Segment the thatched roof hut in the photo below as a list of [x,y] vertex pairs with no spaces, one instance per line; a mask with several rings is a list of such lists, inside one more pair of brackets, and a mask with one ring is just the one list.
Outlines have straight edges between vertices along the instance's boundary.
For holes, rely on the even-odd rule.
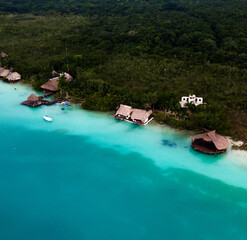
[[9,81],[19,81],[21,79],[21,75],[19,73],[15,72],[11,73],[5,78]]
[[134,123],[141,125],[146,124],[148,121],[152,113],[152,110],[147,111],[145,110],[137,109],[133,109],[132,113],[131,114],[131,119],[132,119]]
[[65,72],[61,75],[63,75],[67,81],[68,82],[72,81],[73,79],[73,77],[69,74]]
[[0,74],[1,79],[2,78],[6,78],[10,73],[10,70],[6,69],[4,69]]
[[0,73],[5,69],[1,67],[0,67]]
[[229,144],[228,140],[224,137],[218,134],[216,134],[215,130],[203,134],[199,134],[193,137],[192,140],[192,145],[194,149],[207,154],[217,154],[225,151],[227,148]]
[[27,100],[34,102],[41,100],[38,98],[40,97],[35,96],[37,95],[31,94],[28,98]]
[[59,77],[54,77],[56,78],[53,78],[49,80],[44,84],[41,86],[42,89],[53,92],[59,91],[58,90]]
[[115,119],[116,118],[120,120],[128,119],[129,118],[132,111],[132,107],[126,105],[120,104],[120,106],[115,115]]

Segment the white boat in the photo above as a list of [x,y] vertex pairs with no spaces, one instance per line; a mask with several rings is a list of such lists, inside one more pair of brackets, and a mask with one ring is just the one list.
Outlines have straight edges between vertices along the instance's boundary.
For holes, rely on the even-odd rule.
[[54,120],[52,118],[47,116],[48,115],[44,115],[43,117],[46,121],[51,122]]

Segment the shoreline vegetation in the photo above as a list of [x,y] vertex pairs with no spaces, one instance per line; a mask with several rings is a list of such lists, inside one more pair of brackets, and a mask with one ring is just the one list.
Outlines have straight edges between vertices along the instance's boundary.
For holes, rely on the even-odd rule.
[[[151,109],[157,122],[164,123],[176,128],[197,131],[204,129],[216,130],[220,134],[231,136],[235,140],[240,140],[245,143],[239,148],[247,150],[247,68],[247,28],[247,1],[236,2],[231,0],[202,1],[189,3],[177,0],[159,1],[124,1],[118,2],[110,0],[104,3],[77,0],[67,4],[53,4],[53,0],[46,0],[41,5],[36,1],[28,1],[24,4],[20,1],[0,4],[0,50],[7,53],[9,57],[0,59],[2,67],[11,68],[21,74],[24,83],[28,83],[36,90],[50,78],[53,70],[60,72],[67,72],[74,77],[74,81],[68,82],[61,78],[59,84],[63,98],[70,96],[76,102],[80,102],[85,109],[101,111],[113,111],[121,104],[131,105],[135,108]],[[182,110],[179,105],[180,97],[195,94],[205,99],[206,105],[196,107],[192,105]]]

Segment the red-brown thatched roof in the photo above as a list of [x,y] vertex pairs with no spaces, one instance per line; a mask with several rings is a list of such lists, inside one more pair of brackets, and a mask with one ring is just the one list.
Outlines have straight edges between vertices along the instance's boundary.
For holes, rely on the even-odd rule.
[[132,111],[132,107],[126,105],[120,104],[120,106],[116,113],[116,115],[120,115],[125,116],[125,117],[130,116],[130,115]]
[[64,74],[63,74],[65,78],[67,81],[68,82],[72,81],[73,79],[73,77],[69,74],[65,72]]
[[152,112],[150,109],[149,111],[138,109],[133,109],[132,113],[131,114],[131,119],[136,120],[142,121],[143,123],[149,118],[152,113]]
[[5,69],[0,73],[0,77],[3,77],[4,78],[8,76],[10,72],[10,71],[11,70]]
[[21,75],[19,73],[15,72],[11,73],[7,76],[8,77],[6,78],[10,81],[17,81],[21,79]]
[[213,143],[218,150],[223,150],[227,149],[227,148],[229,144],[228,140],[224,137],[218,134],[216,134],[215,130],[203,134],[199,134],[193,137],[192,139],[193,141],[198,139],[202,139],[207,142],[213,142]]
[[42,89],[54,92],[57,91],[58,91],[58,89],[59,77],[55,77],[57,78],[53,78],[49,80],[44,84],[41,86]]
[[39,97],[35,96],[37,95],[31,94],[28,98],[29,101],[33,101],[34,102],[39,100]]

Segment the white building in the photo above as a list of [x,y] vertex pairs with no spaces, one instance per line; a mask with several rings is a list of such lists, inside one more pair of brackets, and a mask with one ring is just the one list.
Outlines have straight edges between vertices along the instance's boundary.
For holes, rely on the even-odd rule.
[[183,108],[187,106],[184,106],[187,104],[185,103],[190,103],[195,105],[196,106],[201,105],[199,104],[203,104],[203,98],[201,97],[197,97],[194,95],[190,95],[188,96],[184,96],[182,97],[180,102],[179,102],[181,107]]

